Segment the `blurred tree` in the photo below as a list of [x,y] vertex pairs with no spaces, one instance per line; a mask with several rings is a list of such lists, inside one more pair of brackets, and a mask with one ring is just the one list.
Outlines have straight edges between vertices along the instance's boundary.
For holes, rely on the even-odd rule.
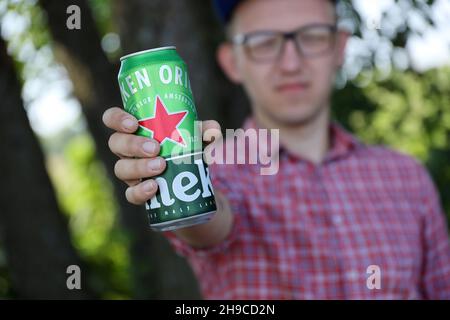
[[[348,57],[343,74],[345,80],[354,80],[363,73],[366,81],[377,80],[373,77],[375,69],[379,78],[388,77],[391,70],[395,68],[403,70],[416,70],[415,62],[408,47],[410,40],[414,37],[422,38],[427,32],[436,28],[436,17],[433,6],[440,1],[428,0],[401,0],[385,1],[377,5],[372,5],[373,11],[369,10],[372,2],[364,0],[340,0],[338,8],[340,19],[340,24],[352,32],[352,51],[347,53]],[[447,42],[450,46],[450,41],[442,37],[442,42]],[[368,7],[363,10],[363,2]]]
[[[131,285],[130,259],[128,249],[129,243],[118,220],[116,202],[113,198],[113,187],[101,162],[96,156],[94,143],[90,135],[86,132],[65,140],[63,146],[63,151],[49,151],[46,156],[48,170],[56,189],[57,197],[62,209],[69,217],[70,228],[75,247],[82,257],[89,265],[93,274],[89,280],[95,291],[101,293],[101,298],[114,299],[121,299],[133,296]],[[58,142],[52,142],[53,146]]]
[[[0,138],[6,151],[0,159],[0,170],[2,174],[0,181],[0,227],[14,294],[19,298],[58,299],[86,298],[93,297],[86,281],[88,270],[78,256],[71,243],[66,222],[58,207],[52,186],[45,170],[43,156],[36,138],[30,127],[21,99],[21,83],[17,77],[12,58],[8,56],[6,43],[0,38],[0,96],[2,100],[2,108],[0,108]],[[66,283],[68,275],[66,271],[69,265],[79,265],[82,271],[82,290],[68,290]]]
[[100,38],[96,30],[96,26],[86,1],[77,1],[82,13],[82,28],[78,30],[69,30],[66,26],[66,9],[73,3],[69,1],[41,0],[40,4],[47,14],[48,24],[53,40],[53,46],[56,56],[64,65],[67,69],[74,85],[74,93],[82,105],[89,129],[95,141],[97,151],[100,158],[105,164],[109,175],[114,184],[115,195],[119,205],[121,218],[129,236],[132,264],[132,270],[134,298],[192,298],[199,297],[197,284],[191,270],[185,261],[174,253],[169,244],[160,234],[150,231],[143,207],[133,206],[127,202],[124,195],[125,187],[114,175],[113,168],[116,160],[108,148],[107,143],[111,131],[105,128],[101,121],[102,114],[108,107],[121,105],[117,81],[118,65],[112,65],[108,60],[100,44]]

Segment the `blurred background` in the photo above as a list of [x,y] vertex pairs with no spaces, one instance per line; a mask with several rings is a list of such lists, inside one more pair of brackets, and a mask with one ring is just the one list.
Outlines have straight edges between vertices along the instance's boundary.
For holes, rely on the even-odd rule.
[[[101,116],[106,107],[121,106],[117,80],[120,56],[134,51],[174,44],[190,69],[190,76],[200,118],[218,120],[224,128],[238,128],[249,111],[248,103],[240,88],[232,85],[224,78],[215,61],[215,47],[224,38],[209,1],[191,0],[82,0],[78,1],[56,0],[0,0],[0,175],[0,298],[63,298],[141,299],[200,298],[197,284],[185,260],[176,255],[162,235],[150,231],[144,208],[127,204],[124,195],[125,186],[113,176],[113,166],[116,159],[106,147],[110,131],[102,125]],[[347,0],[339,4],[340,23],[353,32],[347,54],[347,61],[337,80],[333,104],[334,117],[365,142],[383,144],[414,156],[428,168],[439,190],[445,212],[450,220],[450,0]],[[68,290],[66,267],[77,264],[81,268],[82,290]],[[81,29],[69,30],[65,24],[71,15],[66,9],[76,3],[81,13]]]

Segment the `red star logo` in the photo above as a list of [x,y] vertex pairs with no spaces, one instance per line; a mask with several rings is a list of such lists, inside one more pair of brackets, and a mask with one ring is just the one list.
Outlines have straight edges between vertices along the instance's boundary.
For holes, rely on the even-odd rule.
[[188,111],[183,111],[171,113],[168,113],[167,109],[161,100],[159,96],[156,96],[155,107],[155,112],[153,117],[140,120],[139,123],[140,127],[153,133],[153,139],[157,140],[160,144],[164,143],[166,139],[170,140],[175,143],[177,143],[185,147],[186,145],[184,140],[178,128],[178,127],[182,122],[185,117],[188,113]]

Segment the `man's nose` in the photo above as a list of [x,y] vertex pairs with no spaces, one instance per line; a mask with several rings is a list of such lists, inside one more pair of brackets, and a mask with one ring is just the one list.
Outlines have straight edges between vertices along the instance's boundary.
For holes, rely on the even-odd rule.
[[303,55],[300,50],[297,46],[293,39],[290,39],[285,42],[279,61],[279,66],[283,71],[290,72],[299,71],[302,67],[304,63],[304,59]]

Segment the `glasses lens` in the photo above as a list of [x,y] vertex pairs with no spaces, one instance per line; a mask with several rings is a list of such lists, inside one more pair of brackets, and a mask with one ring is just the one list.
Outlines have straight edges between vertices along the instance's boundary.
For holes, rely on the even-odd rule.
[[313,26],[306,29],[299,31],[296,36],[297,43],[300,45],[304,54],[309,56],[322,54],[328,52],[332,47],[334,43],[334,29],[324,26]]
[[279,52],[282,45],[283,39],[281,35],[266,33],[262,33],[260,34],[256,34],[248,35],[245,45],[247,51],[252,58],[259,61],[267,61],[275,59],[278,55]]

